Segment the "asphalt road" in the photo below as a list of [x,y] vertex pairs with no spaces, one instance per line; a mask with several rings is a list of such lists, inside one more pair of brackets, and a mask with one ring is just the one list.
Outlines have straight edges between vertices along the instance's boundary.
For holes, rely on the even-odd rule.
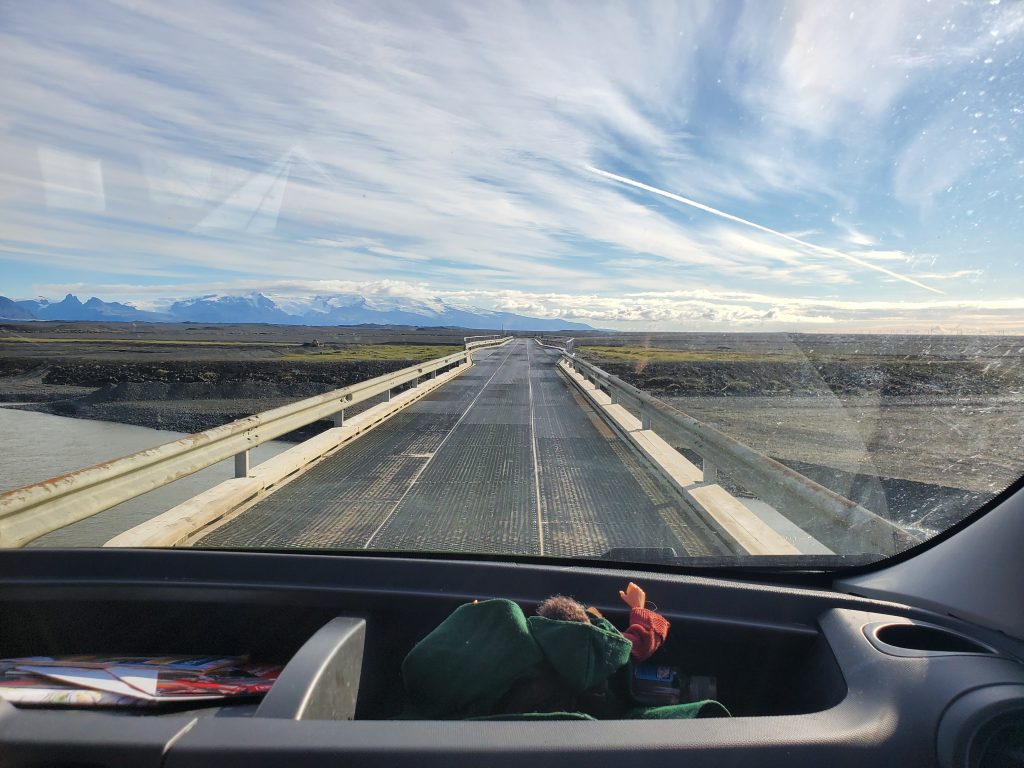
[[671,547],[680,555],[711,555],[725,552],[714,533],[677,506],[679,502],[562,379],[555,366],[558,358],[530,340],[517,340],[504,347],[476,352],[475,367],[411,406],[201,540],[198,547],[291,547],[473,552],[565,556],[599,556],[615,547]]

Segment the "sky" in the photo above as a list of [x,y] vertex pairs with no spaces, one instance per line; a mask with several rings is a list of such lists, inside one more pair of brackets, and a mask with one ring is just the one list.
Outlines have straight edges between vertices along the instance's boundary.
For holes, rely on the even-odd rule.
[[155,309],[190,295],[263,292],[282,303],[335,292],[427,298],[627,330],[1024,333],[1024,2],[633,2],[367,2],[363,3],[41,2],[0,5],[0,296],[59,298],[69,292]]

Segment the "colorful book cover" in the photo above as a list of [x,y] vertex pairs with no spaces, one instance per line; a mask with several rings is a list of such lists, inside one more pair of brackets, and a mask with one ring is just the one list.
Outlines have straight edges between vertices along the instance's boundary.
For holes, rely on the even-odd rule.
[[75,655],[54,657],[45,656],[4,659],[0,660],[0,664],[9,663],[16,665],[47,666],[56,666],[103,669],[112,666],[129,667],[153,667],[171,670],[189,671],[204,673],[244,665],[248,660],[248,656],[230,656],[226,657],[206,656],[138,656],[104,655]]
[[[268,692],[283,668],[279,665],[245,664],[235,667],[222,667],[220,659],[209,657],[166,657],[81,656],[77,657],[30,657],[0,660],[0,698],[20,704],[90,706],[134,706],[164,702],[205,701],[237,697],[259,696]],[[69,666],[73,658],[95,666]],[[126,665],[110,663],[126,659],[132,662]],[[143,660],[161,662],[157,664],[136,663]],[[165,664],[168,660],[179,668],[170,668]]]
[[263,695],[269,691],[280,671],[281,667],[263,667],[257,670],[263,674],[256,674],[245,668],[224,670],[213,673],[196,675],[187,673],[126,667],[110,667],[108,672],[144,693],[158,697],[204,696],[246,696]]

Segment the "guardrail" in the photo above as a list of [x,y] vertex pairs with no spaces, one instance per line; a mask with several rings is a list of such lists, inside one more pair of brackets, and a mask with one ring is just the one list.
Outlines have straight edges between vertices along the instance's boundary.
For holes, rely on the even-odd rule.
[[916,538],[904,529],[710,426],[701,422],[560,347],[562,358],[571,368],[608,394],[612,401],[634,410],[644,428],[679,443],[701,456],[703,463],[703,484],[716,483],[719,471],[725,472],[732,481],[771,506],[799,527],[837,552],[850,553],[864,552],[890,554],[916,542]]
[[244,477],[224,480],[213,487],[109,539],[104,547],[163,547],[192,545],[212,530],[246,511],[256,504],[386,421],[392,416],[468,370],[470,366],[458,365],[345,419],[343,424],[326,430],[313,437],[295,445],[256,466]]
[[575,354],[575,339],[572,337],[555,337],[535,337],[535,341],[542,346],[557,349],[568,354]]
[[[249,470],[248,451],[256,446],[319,420],[331,417],[338,426],[343,425],[345,408],[383,394],[390,396],[391,390],[453,366],[472,364],[472,350],[466,350],[280,407],[124,457],[0,494],[0,547],[19,547],[47,533],[86,518],[231,457],[235,457],[235,477],[245,477]],[[474,348],[507,343],[507,338],[478,344]]]
[[504,344],[512,340],[513,336],[504,336],[496,334],[494,335],[472,336],[464,337],[465,349],[468,351],[477,348],[488,346],[492,346]]

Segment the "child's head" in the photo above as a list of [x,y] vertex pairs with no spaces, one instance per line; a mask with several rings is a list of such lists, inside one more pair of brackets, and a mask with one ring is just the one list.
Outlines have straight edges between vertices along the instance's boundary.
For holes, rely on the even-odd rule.
[[537,609],[537,614],[543,617],[555,620],[570,621],[589,623],[589,618],[583,605],[569,597],[561,595],[553,595],[540,604]]

